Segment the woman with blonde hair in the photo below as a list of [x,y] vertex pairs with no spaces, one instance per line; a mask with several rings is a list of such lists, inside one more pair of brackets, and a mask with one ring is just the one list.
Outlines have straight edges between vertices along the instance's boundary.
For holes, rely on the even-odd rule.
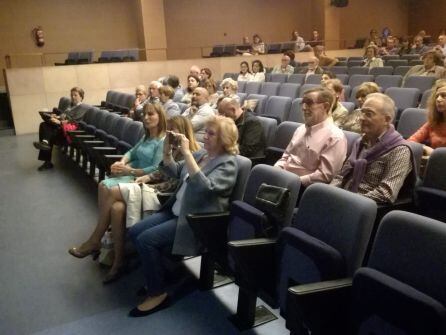
[[222,81],[220,86],[223,92],[223,95],[226,99],[226,97],[235,99],[240,102],[240,97],[236,94],[238,89],[238,85],[237,81],[236,81],[231,78],[227,78]]
[[424,147],[424,154],[429,157],[434,149],[440,147],[446,147],[446,80],[438,80],[432,89],[432,93],[428,101],[427,109],[428,113],[428,121],[420,127],[408,140],[411,141],[425,144]]
[[[219,212],[228,210],[231,193],[236,181],[237,173],[236,155],[238,151],[237,141],[238,137],[237,127],[232,119],[220,116],[214,116],[206,124],[206,132],[204,138],[204,149],[192,154],[189,148],[189,142],[184,135],[173,133],[175,139],[173,144],[170,138],[165,141],[163,161],[159,168],[164,174],[180,179],[180,185],[175,195],[170,198],[160,212],[152,215],[133,226],[129,232],[131,238],[139,254],[146,283],[147,298],[130,312],[129,316],[135,317],[146,316],[167,307],[169,303],[164,275],[163,252],[179,255],[197,255],[200,246],[186,219],[186,215],[190,213],[200,213]],[[174,146],[178,147],[185,159],[180,162],[174,162],[171,151]]]
[[92,254],[94,258],[98,257],[101,246],[101,240],[110,225],[111,226],[114,244],[114,259],[112,267],[104,279],[103,283],[106,284],[115,280],[122,274],[124,266],[124,247],[125,225],[122,224],[124,220],[125,210],[125,204],[119,188],[119,184],[133,182],[136,178],[157,170],[159,164],[162,159],[163,146],[166,130],[166,118],[165,113],[161,105],[146,104],[144,107],[144,117],[143,122],[146,133],[144,137],[131,149],[124,155],[122,159],[111,166],[112,177],[104,180],[98,185],[98,202],[99,212],[97,224],[94,231],[87,240],[78,247],[73,247],[69,249],[69,253],[75,257],[82,258]]

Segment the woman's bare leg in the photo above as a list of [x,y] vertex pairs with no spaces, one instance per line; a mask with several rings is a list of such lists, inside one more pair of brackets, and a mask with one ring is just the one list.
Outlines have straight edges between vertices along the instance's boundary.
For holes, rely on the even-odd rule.
[[110,273],[114,273],[119,271],[124,263],[124,256],[125,234],[126,229],[125,224],[125,219],[126,207],[125,203],[120,201],[116,201],[113,205],[111,211],[111,225],[114,247],[114,259],[112,267],[110,270]]

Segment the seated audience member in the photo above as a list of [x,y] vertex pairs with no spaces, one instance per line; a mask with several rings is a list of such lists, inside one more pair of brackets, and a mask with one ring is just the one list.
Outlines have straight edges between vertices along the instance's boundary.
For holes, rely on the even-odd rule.
[[200,76],[201,82],[205,82],[203,81],[209,79],[212,77],[212,71],[208,68],[202,68],[200,72]]
[[336,74],[335,74],[332,72],[327,70],[322,72],[321,81],[321,86],[325,86],[327,81],[331,79],[336,79]]
[[[146,175],[136,178],[134,183],[121,183],[119,186],[122,198],[118,201],[125,203],[125,207],[123,206],[121,215],[125,214],[125,227],[129,228],[139,221],[143,218],[161,209],[162,206],[158,198],[159,193],[172,193],[176,191],[179,181],[178,179],[169,177],[157,170]],[[201,149],[196,141],[190,121],[182,116],[176,116],[167,120],[167,135],[175,142],[175,134],[181,134],[185,135],[189,142],[189,150],[193,153]],[[172,151],[172,156],[175,161],[178,162],[184,159],[181,152],[177,146],[173,146]]]
[[252,51],[251,51],[253,55],[258,55],[265,54],[266,52],[264,43],[258,34],[254,34],[253,36]]
[[242,39],[242,44],[238,46],[237,47],[236,52],[239,54],[245,54],[250,55],[252,52],[252,47],[248,36],[244,36]]
[[323,41],[320,36],[319,31],[315,29],[315,30],[312,31],[312,35],[310,40],[308,41],[307,42],[308,45],[312,47],[317,47],[315,46],[323,45]]
[[399,50],[400,49],[396,46],[395,41],[397,39],[392,36],[388,36],[386,39],[386,46],[379,49],[379,53],[378,51],[379,56],[390,55],[398,55]]
[[210,107],[208,99],[209,99],[209,92],[204,88],[198,87],[194,90],[191,101],[191,105],[182,115],[190,120],[194,129],[195,137],[198,142],[203,142],[205,134],[205,124],[211,117],[215,115],[214,110]]
[[400,44],[399,48],[398,55],[403,56],[401,55],[409,54],[411,50],[409,39],[407,36],[404,36],[400,38]]
[[208,99],[210,107],[215,110],[217,109],[217,103],[219,98],[219,94],[217,92],[217,87],[215,81],[212,79],[208,79],[203,82],[203,87],[207,90],[209,94],[209,99]]
[[160,89],[162,85],[160,82],[156,81],[152,81],[149,86],[149,90],[148,103],[155,104],[160,102],[159,95],[159,89]]
[[304,39],[300,36],[297,30],[292,31],[291,40],[295,42],[294,52],[298,52],[303,50],[305,47],[305,43]]
[[319,66],[323,67],[327,67],[329,68],[337,64],[340,61],[336,58],[331,58],[325,55],[325,47],[321,45],[318,45],[313,48],[314,56],[319,59]]
[[372,93],[376,93],[381,92],[377,84],[373,82],[364,82],[359,86],[355,97],[359,108],[354,110],[352,113],[348,114],[346,119],[343,125],[343,130],[352,131],[352,132],[361,133],[361,126],[360,122],[361,112],[361,108],[367,96]]
[[390,204],[396,201],[399,192],[410,172],[414,170],[413,166],[411,151],[406,142],[395,129],[392,123],[395,112],[395,106],[392,99],[382,93],[373,93],[368,95],[362,107],[360,120],[361,126],[361,131],[364,135],[355,142],[350,156],[345,162],[339,175],[334,178],[331,184],[338,187],[363,195],[375,201],[379,204]]
[[423,37],[419,35],[418,35],[414,37],[414,44],[413,44],[409,53],[410,54],[417,54],[421,55],[429,51],[431,49],[423,43]]
[[192,75],[199,78],[200,77],[200,73],[201,71],[200,67],[196,65],[192,65],[189,72],[189,75]]
[[298,63],[296,63],[295,58],[295,54],[293,50],[288,50],[284,52],[284,54],[290,57],[290,63],[289,63],[293,68],[297,67]]
[[250,69],[249,71],[249,66],[248,62],[244,61],[243,60],[240,64],[240,72],[238,76],[237,81],[251,81],[252,79],[252,75]]
[[384,66],[383,61],[381,58],[377,57],[377,47],[373,45],[366,46],[364,63],[363,67],[371,68],[378,67],[382,67]]
[[446,57],[446,35],[439,35],[438,40],[438,45],[434,47],[436,48],[434,49],[441,51],[442,57]]
[[149,102],[147,88],[143,85],[138,85],[135,90],[135,100],[133,106],[130,108],[128,116],[133,119],[138,121],[142,121],[143,117],[143,108],[146,103]]
[[422,57],[423,63],[422,65],[416,65],[409,69],[409,70],[406,74],[403,79],[403,85],[405,81],[409,76],[431,76],[440,79],[446,78],[446,69],[442,66],[443,64],[441,57],[434,51],[430,51],[425,53]]
[[294,67],[293,67],[290,65],[289,64],[291,59],[290,58],[288,55],[283,54],[281,60],[281,64],[274,67],[272,71],[273,74],[285,74],[290,75],[294,73]]
[[254,60],[251,65],[252,73],[252,77],[251,81],[260,82],[264,82],[265,80],[265,72],[263,64],[260,60]]
[[424,154],[429,157],[434,149],[440,147],[446,147],[446,80],[439,80],[434,86],[427,106],[428,114],[428,120],[420,129],[407,140],[424,144]]
[[166,84],[170,86],[174,89],[175,93],[174,94],[174,100],[177,101],[181,101],[182,98],[184,94],[184,92],[180,85],[178,77],[174,75],[170,75],[167,77]]
[[189,75],[187,78],[187,87],[185,91],[186,91],[184,95],[181,100],[181,102],[186,104],[190,105],[192,96],[192,94],[197,87],[199,86],[200,82],[199,77],[194,75]]
[[241,155],[249,158],[262,157],[264,156],[265,144],[265,139],[263,127],[259,119],[250,111],[242,109],[239,102],[235,99],[229,98],[223,98],[218,107],[219,114],[233,119],[238,130],[238,138],[239,150]]
[[120,183],[126,183],[133,182],[136,178],[147,174],[157,170],[163,156],[163,145],[166,129],[166,117],[163,109],[161,105],[146,104],[144,107],[144,118],[143,122],[146,133],[144,137],[130,150],[124,155],[122,159],[111,166],[112,177],[104,180],[98,185],[98,196],[99,214],[97,224],[94,231],[88,239],[78,247],[69,248],[69,253],[75,257],[79,258],[83,258],[91,254],[98,255],[101,245],[101,239],[107,230],[111,225],[113,237],[115,254],[113,264],[110,270],[104,278],[104,283],[109,283],[115,280],[122,274],[124,265],[124,241],[125,227],[123,224],[125,211],[125,207],[119,186]]
[[381,47],[382,45],[382,41],[376,29],[372,29],[369,34],[369,38],[366,40],[365,45],[368,45],[373,44],[378,47]]
[[[70,91],[71,103],[69,107],[62,111],[55,109],[54,108],[53,113],[48,113],[42,114],[45,122],[41,122],[39,128],[39,141],[33,142],[34,147],[39,150],[38,160],[43,161],[43,164],[38,169],[38,171],[42,171],[53,168],[53,164],[51,162],[53,145],[64,143],[64,129],[70,128],[69,125],[75,125],[82,120],[87,109],[82,103],[84,96],[84,90],[78,87],[73,87]],[[74,130],[75,127],[70,130]]]
[[306,70],[305,68],[301,70],[300,69],[300,73],[304,73],[306,76],[304,77],[308,78],[308,76],[315,74],[323,74],[324,72],[324,70],[319,65],[319,60],[318,58],[313,56],[314,57],[310,57]]
[[238,85],[237,81],[236,81],[231,78],[225,78],[221,83],[221,88],[223,92],[223,96],[233,98],[239,101],[240,101],[240,99],[238,95],[237,96]]
[[347,141],[342,131],[334,125],[330,115],[330,110],[334,100],[333,94],[327,88],[314,88],[305,92],[302,102],[302,111],[305,120],[305,124],[299,127],[295,132],[281,159],[276,162],[275,166],[297,174],[300,178],[303,186],[307,186],[313,183],[318,182],[329,183],[334,176],[338,174],[346,157],[347,149]]
[[343,96],[344,87],[343,86],[339,79],[331,79],[326,82],[325,87],[331,91],[335,98],[333,105],[331,109],[331,114],[334,124],[340,128],[343,129],[344,122],[347,120],[348,115],[348,111],[341,103],[341,96]]
[[159,89],[160,98],[160,101],[163,107],[167,117],[170,118],[181,114],[181,111],[177,103],[176,103],[172,100],[175,93],[173,88],[167,85],[163,86]]
[[172,196],[160,212],[150,216],[136,224],[130,229],[129,234],[139,254],[146,283],[145,290],[147,294],[147,298],[130,312],[128,316],[135,317],[146,316],[169,306],[169,300],[165,276],[165,266],[163,262],[163,253],[187,256],[193,256],[199,254],[200,246],[186,219],[186,215],[192,213],[201,213],[220,212],[229,210],[230,197],[237,178],[237,165],[235,156],[238,152],[237,141],[237,129],[232,120],[228,118],[215,116],[206,123],[206,132],[204,138],[204,149],[192,154],[189,149],[188,141],[184,135],[177,135],[184,161],[175,162],[172,157],[170,141],[166,140],[163,159],[160,170],[169,176],[180,179],[180,186],[176,194]]

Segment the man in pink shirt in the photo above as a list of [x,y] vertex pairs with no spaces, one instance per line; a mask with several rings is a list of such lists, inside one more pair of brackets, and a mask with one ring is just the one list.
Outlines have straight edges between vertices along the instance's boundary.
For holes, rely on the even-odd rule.
[[304,114],[305,124],[299,127],[295,132],[291,141],[280,160],[276,162],[275,166],[297,174],[300,178],[303,186],[307,186],[316,182],[330,183],[334,176],[338,174],[346,157],[347,149],[347,140],[342,130],[335,126],[329,115],[334,99],[333,94],[325,88],[315,88],[305,92],[302,102],[302,111]]

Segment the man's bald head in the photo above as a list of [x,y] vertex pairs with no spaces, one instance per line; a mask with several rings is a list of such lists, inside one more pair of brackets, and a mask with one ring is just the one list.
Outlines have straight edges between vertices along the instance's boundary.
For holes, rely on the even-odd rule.
[[191,104],[193,106],[199,107],[204,104],[208,102],[209,97],[209,93],[206,89],[201,87],[196,87],[198,88],[195,88],[192,95]]
[[189,75],[193,75],[199,77],[200,75],[200,71],[201,71],[200,67],[196,66],[198,65],[195,65],[191,66],[190,70]]
[[222,99],[218,105],[218,111],[220,115],[223,115],[234,120],[237,120],[243,112],[243,111],[238,100],[234,98],[227,97],[227,98]]

